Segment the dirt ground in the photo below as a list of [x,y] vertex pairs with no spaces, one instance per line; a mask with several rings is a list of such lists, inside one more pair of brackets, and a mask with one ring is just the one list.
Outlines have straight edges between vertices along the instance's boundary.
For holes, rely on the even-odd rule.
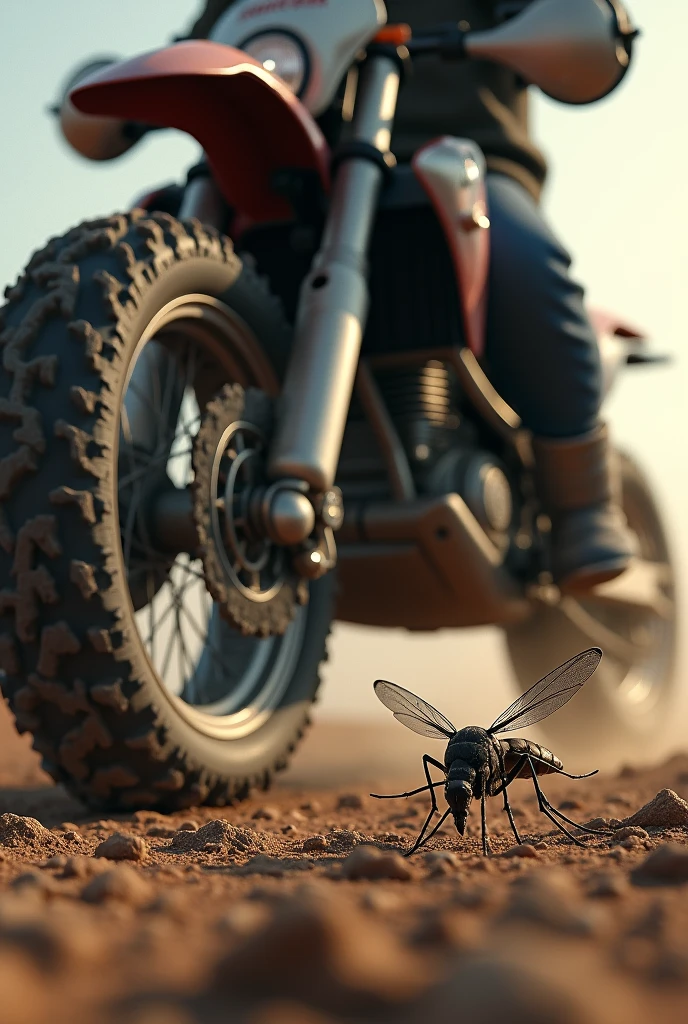
[[422,782],[400,730],[317,724],[293,768],[278,787],[234,808],[197,809],[169,817],[143,812],[111,819],[98,818],[49,783],[3,710],[0,719],[0,1020],[5,1024],[39,1024],[64,1021],[151,1024],[324,1024],[331,1022],[569,1024],[688,1020],[688,802],[688,755],[640,772],[631,769],[581,782],[547,778],[545,792],[567,815],[580,821],[603,818],[613,831],[576,846],[539,814],[531,787],[520,781],[512,787],[517,824],[529,844],[516,851],[498,800],[490,803],[494,856],[486,862],[479,854],[479,816],[474,813],[464,842],[447,826],[422,854],[407,860],[401,857],[424,819],[425,797],[380,803],[367,796],[371,784],[405,786]]

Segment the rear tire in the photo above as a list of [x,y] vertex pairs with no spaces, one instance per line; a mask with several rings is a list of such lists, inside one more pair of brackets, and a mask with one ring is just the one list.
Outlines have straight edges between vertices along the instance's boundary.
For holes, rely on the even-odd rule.
[[[677,639],[677,617],[670,552],[663,524],[648,482],[640,468],[629,456],[619,453],[623,508],[630,526],[639,538],[641,558],[666,565],[666,580],[662,589],[667,602],[667,618],[628,609],[609,609],[594,601],[581,599],[577,602],[587,614],[624,639],[639,639],[648,642],[647,652],[630,661],[608,650],[591,681],[565,707],[536,728],[562,758],[569,757],[575,768],[616,766],[621,759],[651,758],[655,746],[659,749],[672,711],[675,686],[674,670]],[[579,629],[560,608],[540,605],[526,623],[506,629],[506,644],[519,687],[524,690],[556,666],[595,643],[589,632]],[[604,639],[597,645],[605,649]]]
[[304,730],[316,692],[332,614],[333,580],[327,577],[310,587],[310,602],[300,609],[282,637],[242,637],[212,613],[201,657],[216,642],[241,673],[235,693],[247,694],[241,707],[218,701],[217,687],[205,704],[194,706],[166,688],[140,632],[130,590],[120,514],[121,409],[129,373],[159,312],[189,300],[187,317],[167,326],[170,360],[201,351],[204,302],[208,312],[208,355],[198,360],[196,393],[208,397],[228,382],[275,391],[289,351],[290,330],[277,303],[260,279],[236,257],[228,240],[196,222],[180,222],[167,215],[136,212],[81,225],[34,256],[0,314],[2,365],[0,369],[0,664],[3,691],[21,732],[30,732],[47,770],[87,802],[125,807],[150,806],[171,809],[206,802],[220,805],[246,796],[253,786],[267,787],[274,772],[284,768]]

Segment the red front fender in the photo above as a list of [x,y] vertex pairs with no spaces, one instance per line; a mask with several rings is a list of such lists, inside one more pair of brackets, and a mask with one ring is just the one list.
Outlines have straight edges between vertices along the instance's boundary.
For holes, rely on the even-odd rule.
[[278,169],[298,167],[317,171],[325,188],[329,180],[328,144],[308,111],[282,83],[241,50],[208,41],[185,42],[123,62],[98,73],[72,92],[69,99],[80,112],[178,129],[192,135],[204,149],[215,178],[229,204],[255,222],[284,218],[290,215],[288,203],[272,191],[272,173]]

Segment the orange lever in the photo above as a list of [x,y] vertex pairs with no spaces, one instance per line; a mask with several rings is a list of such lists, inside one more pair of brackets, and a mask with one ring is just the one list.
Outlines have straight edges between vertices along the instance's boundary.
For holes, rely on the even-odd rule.
[[391,44],[396,46],[400,46],[409,42],[412,37],[412,30],[409,24],[400,23],[402,24],[390,24],[383,27],[374,38],[374,42],[378,43]]

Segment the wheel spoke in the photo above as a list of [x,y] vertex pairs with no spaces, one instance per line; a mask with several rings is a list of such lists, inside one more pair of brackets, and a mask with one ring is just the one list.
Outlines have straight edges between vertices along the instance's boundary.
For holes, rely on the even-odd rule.
[[672,569],[667,563],[650,561],[638,558],[616,579],[600,585],[585,595],[585,600],[620,609],[635,608],[639,611],[650,612],[666,620],[671,620],[674,605],[663,590],[672,584]]
[[601,646],[607,653],[617,658],[627,665],[634,665],[638,660],[647,656],[652,647],[652,643],[638,643],[623,637],[605,625],[584,609],[579,602],[570,597],[565,597],[560,603],[559,607],[572,624],[597,646]]

